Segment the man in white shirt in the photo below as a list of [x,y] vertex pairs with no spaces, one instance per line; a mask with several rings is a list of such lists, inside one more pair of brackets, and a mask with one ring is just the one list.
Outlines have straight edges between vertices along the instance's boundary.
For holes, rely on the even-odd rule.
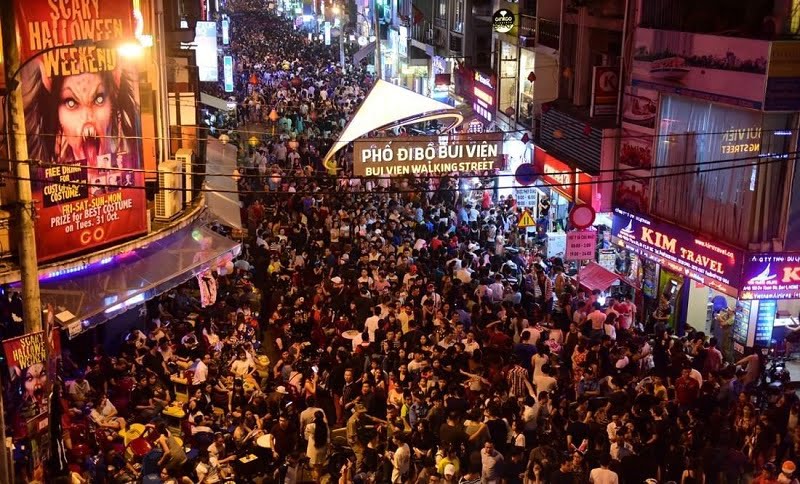
[[619,482],[618,475],[614,472],[608,469],[611,459],[610,455],[606,454],[602,454],[599,459],[600,463],[600,467],[591,470],[589,478],[589,482],[593,484],[618,484]]
[[494,282],[488,286],[491,291],[491,297],[493,301],[498,302],[503,299],[504,291],[504,287],[502,281],[502,277],[499,273],[494,276]]
[[392,475],[392,484],[401,484],[407,479],[411,461],[411,452],[409,447],[405,440],[406,438],[401,434],[396,434],[393,438],[394,444],[398,446],[397,450],[392,453],[387,451],[387,457],[390,458],[393,466]]
[[479,349],[480,347],[479,343],[474,339],[474,334],[471,330],[467,335],[466,339],[462,340],[465,348],[464,351],[471,356],[475,350]]
[[192,386],[197,386],[203,384],[207,380],[208,376],[208,363],[210,363],[211,358],[209,354],[205,354],[202,359],[198,357],[195,361],[193,368],[194,373],[192,381]]
[[373,309],[373,315],[366,319],[365,324],[365,328],[369,335],[370,342],[375,342],[375,334],[379,327],[379,322],[380,324],[382,310],[381,306],[375,306]]

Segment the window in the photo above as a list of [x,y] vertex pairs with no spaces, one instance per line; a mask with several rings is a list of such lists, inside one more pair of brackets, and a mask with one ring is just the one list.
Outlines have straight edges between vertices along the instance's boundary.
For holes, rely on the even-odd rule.
[[464,0],[453,0],[453,14],[451,18],[451,31],[459,33],[463,33],[464,28],[465,8],[465,4]]
[[517,83],[518,69],[517,46],[502,41],[500,55],[500,74],[498,111],[511,118],[516,118],[517,110]]
[[446,20],[447,22],[447,7],[449,0],[436,0],[434,13],[434,24],[438,27],[447,28]]
[[522,48],[521,52],[519,66],[519,77],[520,86],[519,93],[519,112],[518,121],[527,126],[532,126],[534,103],[534,83],[528,79],[530,73],[534,72],[535,60],[535,53]]
[[[787,115],[777,114],[763,115],[759,112],[734,108],[676,96],[665,96],[661,107],[661,124],[655,148],[657,175],[673,175],[654,178],[652,213],[739,245],[766,240],[777,235],[778,224],[762,225],[759,220],[767,221],[779,211],[785,164],[775,163],[752,166],[753,159],[771,159],[768,155],[785,156],[790,137],[782,134],[789,122]],[[756,223],[754,230],[762,240],[752,240],[748,229]],[[761,214],[755,222],[751,223],[753,213]],[[769,190],[759,189],[759,182],[765,187],[774,187]],[[676,175],[688,171],[692,173]]]

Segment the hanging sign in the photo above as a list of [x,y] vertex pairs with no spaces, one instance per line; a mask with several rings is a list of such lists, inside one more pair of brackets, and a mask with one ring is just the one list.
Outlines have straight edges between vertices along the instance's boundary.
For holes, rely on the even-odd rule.
[[581,260],[594,259],[596,245],[597,235],[596,231],[592,230],[578,230],[566,232],[566,241],[565,260]]
[[506,9],[500,9],[493,14],[492,21],[493,29],[499,33],[508,33],[513,29],[515,21],[515,17],[514,13]]

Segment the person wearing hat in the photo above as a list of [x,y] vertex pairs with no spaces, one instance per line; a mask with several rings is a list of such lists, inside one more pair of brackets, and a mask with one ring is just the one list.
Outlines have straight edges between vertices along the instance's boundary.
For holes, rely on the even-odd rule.
[[777,482],[783,484],[798,484],[798,480],[795,476],[796,470],[796,465],[792,460],[787,460],[782,463],[781,469],[781,473],[778,475]]
[[353,408],[353,414],[348,420],[346,426],[346,433],[348,445],[351,447],[356,456],[356,468],[359,469],[364,458],[364,453],[368,440],[364,436],[365,430],[368,429],[369,422],[381,424],[386,424],[386,422],[377,418],[368,415],[366,406],[360,403],[356,403]]

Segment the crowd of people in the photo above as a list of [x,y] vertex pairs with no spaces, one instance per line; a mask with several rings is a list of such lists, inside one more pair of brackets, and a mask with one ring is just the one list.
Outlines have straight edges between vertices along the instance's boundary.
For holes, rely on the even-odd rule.
[[319,159],[367,91],[372,80],[361,66],[337,66],[338,50],[314,41],[291,23],[264,12],[232,12],[232,46],[245,79],[257,74],[256,92],[240,92],[242,123],[264,121],[274,108],[279,116],[276,134],[264,134],[261,147],[248,151],[239,183],[248,232],[244,251],[232,274],[220,275],[217,302],[203,308],[191,283],[148,303],[146,328],[132,332],[113,356],[98,346],[86,369],[65,359],[65,442],[75,482],[281,482],[606,484],[655,482],[698,483],[797,483],[796,463],[800,461],[800,401],[790,391],[767,401],[759,396],[762,360],[758,354],[726,362],[715,339],[698,332],[677,337],[660,314],[648,315],[623,292],[611,297],[581,289],[558,258],[546,258],[537,242],[518,230],[514,199],[495,199],[488,190],[464,194],[456,177],[363,180],[346,177],[346,167],[334,178],[324,173]]

